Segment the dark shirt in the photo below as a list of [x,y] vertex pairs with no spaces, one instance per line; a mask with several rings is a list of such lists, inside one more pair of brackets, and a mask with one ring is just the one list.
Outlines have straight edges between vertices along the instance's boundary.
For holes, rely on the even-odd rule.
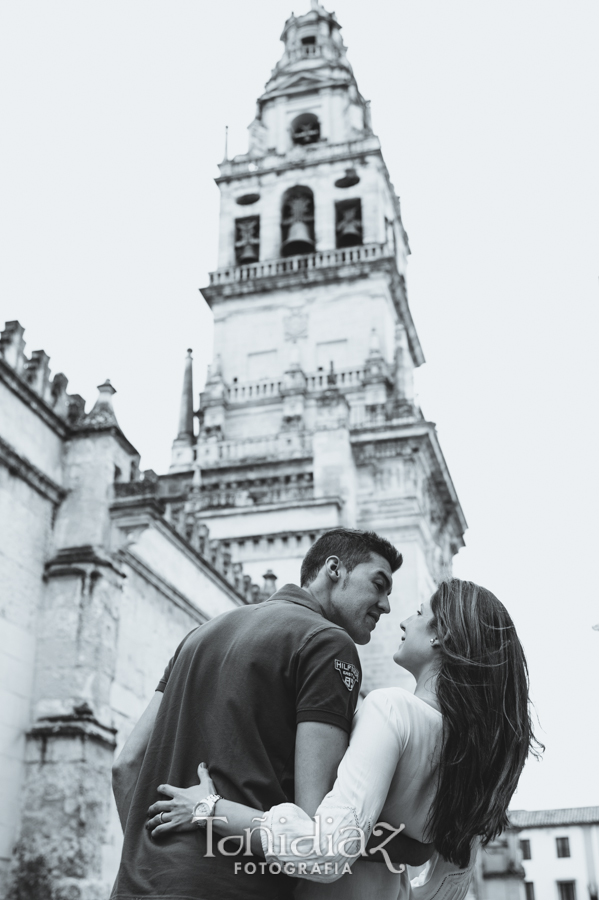
[[[360,663],[355,645],[345,630],[324,618],[317,602],[296,585],[286,585],[264,604],[243,607],[219,616],[192,632],[182,641],[158,686],[164,695],[144,758],[126,825],[122,859],[112,899],[149,897],[173,900],[281,900],[291,897],[294,880],[282,874],[244,874],[243,865],[252,857],[224,855],[217,850],[218,835],[214,833],[214,858],[205,858],[206,840],[204,829],[178,833],[152,842],[145,827],[148,807],[160,797],[155,790],[161,782],[183,787],[198,783],[196,768],[201,761],[207,763],[217,791],[227,799],[263,810],[294,799],[294,760],[296,724],[307,721],[330,723],[349,731],[359,695]],[[234,862],[242,862],[242,872],[234,873]],[[225,849],[235,849],[232,839]]]

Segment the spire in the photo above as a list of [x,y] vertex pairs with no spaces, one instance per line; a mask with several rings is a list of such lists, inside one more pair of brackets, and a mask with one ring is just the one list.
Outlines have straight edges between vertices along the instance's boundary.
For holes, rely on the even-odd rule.
[[193,365],[192,350],[188,348],[185,364],[183,384],[179,417],[178,434],[172,445],[172,451],[170,472],[188,471],[193,468],[195,456],[194,443],[193,377],[192,370]]
[[193,437],[194,432],[193,425],[193,376],[192,369],[193,363],[192,350],[188,348],[186,357],[179,419],[178,438]]

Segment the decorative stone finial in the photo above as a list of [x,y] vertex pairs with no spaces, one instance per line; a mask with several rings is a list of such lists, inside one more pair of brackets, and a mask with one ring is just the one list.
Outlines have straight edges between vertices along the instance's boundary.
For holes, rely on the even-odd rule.
[[270,567],[263,576],[264,582],[263,595],[263,599],[267,599],[271,597],[276,591],[277,576],[273,572]]
[[327,374],[327,384],[329,388],[334,388],[337,384],[337,373],[335,372],[334,365],[333,361],[331,359],[330,364],[330,370]]
[[81,423],[81,427],[88,429],[98,430],[107,429],[113,427],[119,427],[114,410],[112,402],[112,398],[116,391],[108,378],[106,381],[97,387],[99,394],[94,406],[88,415],[84,417]]
[[100,394],[100,398],[98,398],[98,403],[101,397],[110,398],[117,392],[111,383],[110,379],[106,379],[102,384],[97,386],[97,388]]

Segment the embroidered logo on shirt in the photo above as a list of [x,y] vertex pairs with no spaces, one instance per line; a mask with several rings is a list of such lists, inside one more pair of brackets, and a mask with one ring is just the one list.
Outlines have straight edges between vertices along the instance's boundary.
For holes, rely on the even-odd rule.
[[359,672],[355,665],[347,663],[337,659],[336,658],[334,663],[336,671],[338,669],[343,682],[349,691],[352,691],[355,685],[359,680]]

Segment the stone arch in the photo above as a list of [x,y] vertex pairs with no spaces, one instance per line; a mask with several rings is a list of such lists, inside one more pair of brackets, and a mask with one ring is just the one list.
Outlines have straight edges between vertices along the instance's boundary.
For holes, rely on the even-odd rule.
[[291,136],[293,144],[302,146],[308,144],[314,143],[320,141],[320,123],[318,117],[313,113],[304,113],[299,115],[292,121],[291,128]]
[[315,248],[314,215],[314,196],[312,191],[308,186],[296,185],[285,192],[282,199],[281,216],[282,256],[306,255],[313,252]]

